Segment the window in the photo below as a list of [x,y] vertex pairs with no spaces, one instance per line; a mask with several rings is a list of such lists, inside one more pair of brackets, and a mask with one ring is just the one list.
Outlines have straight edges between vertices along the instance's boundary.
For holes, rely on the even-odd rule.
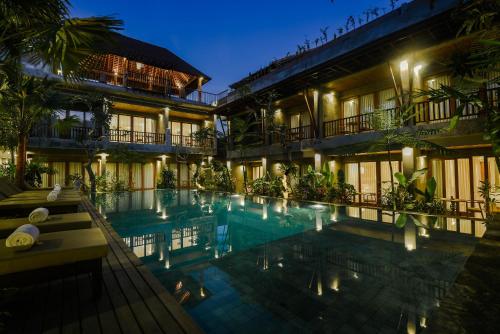
[[131,116],[125,115],[119,115],[119,129],[122,130],[130,131],[132,130],[131,121]]
[[[447,119],[450,117],[450,109],[449,100],[444,101],[436,103],[429,103],[429,120],[432,121]],[[446,86],[450,85],[450,81],[448,75],[441,75],[443,76],[438,76],[430,79],[426,81],[426,89],[439,89],[442,85],[446,85]]]
[[259,178],[263,177],[263,167],[261,166],[253,166],[252,169],[252,179],[255,180]]
[[365,95],[361,96],[360,101],[360,113],[363,114],[372,113],[374,110],[374,95],[372,94],[367,94],[369,95]]
[[[81,111],[75,111],[71,110],[69,113],[69,115],[73,118],[77,118],[79,121],[79,125],[77,126],[84,126],[86,125],[85,112]],[[63,116],[62,118],[64,118]],[[88,121],[90,121],[89,119]]]
[[290,128],[296,128],[300,127],[300,114],[295,114],[290,116]]
[[358,101],[355,97],[354,99],[347,100],[343,102],[343,117],[346,118],[356,116],[358,113]]
[[372,203],[377,203],[377,187],[376,166],[376,162],[360,162],[360,191],[362,195],[361,202]]
[[[346,183],[353,185],[357,193],[358,191],[359,193],[359,168],[358,163],[349,163],[345,165]],[[358,202],[357,198],[355,202]]]
[[379,108],[384,110],[387,109],[392,109],[396,107],[395,92],[394,88],[390,88],[381,91],[380,90],[378,94],[379,100]]
[[133,119],[133,123],[134,131],[137,132],[145,132],[145,121],[144,117],[134,117]]

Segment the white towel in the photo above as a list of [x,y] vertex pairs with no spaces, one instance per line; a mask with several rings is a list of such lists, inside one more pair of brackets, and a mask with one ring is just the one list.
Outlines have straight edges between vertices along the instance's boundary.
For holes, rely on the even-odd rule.
[[15,250],[23,250],[31,248],[37,241],[39,237],[40,233],[38,228],[31,224],[26,224],[17,228],[6,240],[6,247],[15,248]]
[[37,208],[31,212],[28,219],[31,224],[34,224],[43,222],[48,219],[49,214],[49,210],[45,208]]
[[55,191],[51,191],[48,195],[47,197],[47,201],[49,201],[49,202],[57,200],[58,194],[59,193]]

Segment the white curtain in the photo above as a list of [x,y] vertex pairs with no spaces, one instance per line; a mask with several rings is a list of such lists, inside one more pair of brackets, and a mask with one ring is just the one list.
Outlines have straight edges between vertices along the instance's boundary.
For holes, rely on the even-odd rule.
[[78,162],[70,162],[69,165],[69,174],[72,175],[77,175],[82,176],[82,163]]
[[132,180],[133,188],[136,189],[141,189],[143,185],[142,184],[142,165],[139,163],[133,163],[132,166]]
[[[430,112],[429,119],[431,121],[436,120],[445,119],[450,117],[450,111],[449,100],[437,103],[429,103],[429,114]],[[443,85],[450,86],[450,81],[449,76],[443,75],[444,76],[439,76],[431,79],[427,81],[427,89],[439,89]]]
[[108,181],[112,181],[116,176],[116,163],[112,163],[108,162],[106,164],[106,171],[108,175]]
[[127,185],[130,186],[129,183],[129,164],[123,163],[119,163],[118,166],[119,179]]
[[395,92],[394,88],[391,88],[380,91],[379,90],[378,96],[379,94],[379,108],[382,109],[391,109],[396,107]]
[[150,189],[154,188],[154,170],[153,163],[148,163],[144,164],[144,188],[146,189]]
[[[381,171],[381,181],[382,193],[387,190],[391,188],[391,178],[389,165],[389,161],[382,161],[380,165]],[[399,172],[399,162],[397,161],[391,161],[392,169],[393,169],[393,173]],[[397,185],[397,180],[398,179],[394,178],[394,181]]]
[[188,187],[188,168],[187,164],[183,163],[181,163],[180,166],[180,171],[179,175],[180,179],[180,183],[181,187]]
[[457,198],[456,188],[455,161],[456,160],[445,160],[445,197],[448,198]]
[[442,168],[443,168],[442,160],[437,159],[433,159],[431,162],[432,176],[436,180],[436,184],[437,184],[435,196],[438,198],[442,198],[444,193],[443,186]]
[[369,194],[372,196],[366,197],[367,202],[368,201],[376,200],[377,187],[376,168],[376,162],[360,162],[360,173],[361,177],[360,184],[360,192],[367,195]]
[[361,114],[365,114],[370,113],[374,111],[374,95],[372,94],[367,94],[369,95],[365,95],[361,96],[360,101],[360,112]]
[[[461,200],[470,200],[471,196],[470,187],[471,187],[469,159],[465,158],[466,159],[457,159],[458,167],[458,195]],[[466,207],[465,203],[460,203],[460,211],[465,211],[465,207]]]
[[[480,200],[484,200],[481,196],[479,192],[479,188],[481,185],[481,181],[485,182],[485,174],[484,157],[482,156],[475,156],[472,158],[473,178],[473,183],[472,183],[474,194],[474,200],[476,201]],[[473,205],[476,206],[478,205]]]
[[[359,192],[359,176],[358,163],[347,163],[345,169],[345,175],[346,183],[350,184],[354,186],[357,192]],[[358,201],[357,196],[356,197],[356,201]]]
[[346,118],[350,117],[358,115],[357,114],[358,104],[358,100],[356,99],[351,99],[343,102],[343,117]]
[[55,172],[52,177],[53,179],[53,185],[57,184],[64,185],[66,180],[65,162],[54,162],[53,161],[52,166]]

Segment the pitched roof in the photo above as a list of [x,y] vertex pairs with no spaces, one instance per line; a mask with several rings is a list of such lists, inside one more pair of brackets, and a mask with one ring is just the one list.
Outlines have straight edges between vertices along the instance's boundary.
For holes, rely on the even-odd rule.
[[211,78],[188,63],[166,48],[155,45],[145,42],[117,33],[113,33],[114,37],[112,42],[103,44],[100,48],[100,52],[113,54],[127,58],[136,61],[150,65],[165,69],[169,69],[199,77],[204,77],[205,82],[210,80]]

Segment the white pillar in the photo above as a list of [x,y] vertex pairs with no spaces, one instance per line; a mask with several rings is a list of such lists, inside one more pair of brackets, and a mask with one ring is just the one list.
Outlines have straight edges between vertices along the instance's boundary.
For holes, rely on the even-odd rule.
[[402,151],[403,175],[404,174],[406,178],[412,177],[411,176],[415,170],[415,152],[414,148],[408,147],[404,147]]
[[171,133],[169,119],[169,113],[170,109],[169,107],[165,107],[164,109],[163,118],[165,133],[165,144],[169,146],[171,146]]
[[314,156],[314,163],[315,171],[319,172],[321,171],[322,159],[322,155],[319,153],[315,153]]

